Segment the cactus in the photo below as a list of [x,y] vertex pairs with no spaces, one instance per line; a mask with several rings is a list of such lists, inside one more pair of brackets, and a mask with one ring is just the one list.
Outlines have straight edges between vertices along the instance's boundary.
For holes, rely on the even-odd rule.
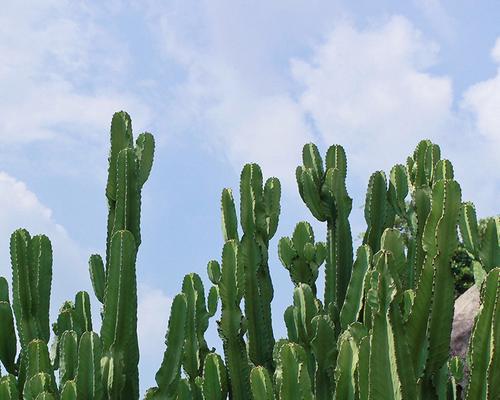
[[15,331],[14,320],[8,294],[8,284],[5,278],[0,277],[0,326],[2,327],[0,330],[0,362],[4,365],[6,370],[11,374],[16,374],[17,370],[15,359],[17,351],[17,343]]
[[269,243],[276,232],[279,221],[281,188],[279,180],[275,178],[269,178],[263,186],[262,171],[257,164],[246,164],[242,170],[240,182],[240,208],[241,224],[244,234],[241,240],[239,255],[241,255],[242,268],[245,273],[245,288],[243,292],[245,297],[245,311],[248,323],[249,356],[252,362],[257,365],[265,365],[271,372],[273,368],[272,354],[274,343],[271,315],[271,304],[274,293],[268,266],[268,251]]
[[500,362],[500,357],[498,351],[498,344],[500,337],[500,299],[500,268],[496,268],[491,270],[486,278],[484,286],[482,306],[479,314],[476,319],[469,349],[470,353],[471,373],[466,396],[466,400],[497,399],[500,395],[500,389],[498,385]]
[[[102,347],[100,339],[96,333],[88,331],[83,333],[80,339],[78,349],[78,357],[76,377],[76,391],[78,399],[87,400],[102,400],[103,392],[101,385],[101,365]],[[73,388],[66,390],[73,392]]]
[[225,361],[229,374],[230,392],[233,399],[238,400],[250,399],[250,389],[249,378],[250,372],[247,351],[243,337],[245,333],[244,324],[244,317],[240,307],[240,303],[243,297],[245,275],[237,261],[238,253],[238,248],[237,243],[233,240],[229,240],[224,245],[222,256],[222,265],[220,281],[217,284],[220,296],[222,306],[221,313],[221,317],[218,322],[218,330],[223,342]]
[[353,258],[351,230],[348,219],[352,206],[352,200],[347,194],[345,182],[347,171],[347,163],[344,149],[338,145],[331,146],[327,151],[326,160],[326,172],[323,167],[323,163],[317,148],[314,144],[306,144],[303,149],[303,166],[297,167],[296,174],[299,192],[304,202],[317,220],[327,222],[327,235],[325,277],[325,291],[324,304],[327,309],[332,305],[338,309],[342,307],[351,273]]
[[322,242],[314,243],[314,234],[312,228],[308,222],[301,222],[296,225],[292,238],[284,237],[279,240],[278,251],[279,257],[284,267],[289,271],[291,279],[296,286],[302,283],[307,284],[316,296],[316,282],[319,272],[319,268],[324,261],[326,253],[325,245]]
[[[52,251],[49,239],[44,235],[32,236],[22,228],[14,232],[11,237],[12,291],[12,309],[9,300],[7,282],[0,277],[0,360],[10,375],[1,379],[0,392],[8,398],[17,398],[16,390],[26,399],[118,399],[139,397],[138,378],[138,351],[136,327],[137,309],[135,263],[137,248],[140,243],[140,196],[142,187],[149,176],[153,160],[154,142],[152,135],[147,133],[141,134],[133,145],[130,118],[126,113],[121,112],[114,115],[111,128],[111,144],[109,172],[106,194],[109,206],[108,223],[108,233],[105,263],[99,255],[92,255],[89,261],[90,276],[96,297],[103,305],[101,338],[93,332],[90,299],[86,292],[77,292],[74,302],[64,302],[53,326],[54,337],[51,358],[47,349],[50,337],[49,312],[52,272]],[[13,315],[21,347],[18,355],[16,346],[16,336]],[[58,369],[59,378],[56,383],[55,373]]]
[[203,370],[203,382],[202,384],[203,398],[207,400],[222,400],[226,398],[228,390],[227,379],[227,375],[225,367],[220,356],[214,353],[210,353],[205,359],[205,362]]
[[[499,399],[500,359],[498,354],[500,295],[500,219],[495,216],[479,227],[473,203],[462,202],[460,187],[454,179],[452,166],[433,142],[422,140],[404,165],[395,164],[387,178],[381,170],[370,177],[365,203],[366,232],[354,260],[349,218],[353,202],[346,191],[347,161],[342,146],[329,147],[324,163],[315,144],[307,144],[302,151],[303,165],[297,168],[296,175],[300,196],[314,217],[326,225],[326,244],[316,240],[310,223],[299,221],[290,237],[281,237],[277,252],[294,285],[293,302],[283,314],[288,338],[275,341],[270,308],[274,293],[268,256],[280,216],[280,183],[275,177],[264,181],[258,164],[246,164],[241,174],[239,222],[231,189],[223,189],[221,201],[223,244],[221,265],[215,260],[208,262],[207,271],[211,286],[206,294],[202,279],[196,274],[185,275],[181,292],[173,300],[165,342],[166,348],[161,366],[155,376],[157,385],[146,392],[145,399],[158,400],[208,399],[261,400],[386,400],[458,399],[466,365],[470,370],[466,399]],[[105,259],[95,253],[88,261],[94,295],[102,305],[100,334],[93,332],[90,296],[81,290],[72,301],[64,301],[53,327],[52,351],[49,356],[49,312],[52,272],[52,251],[49,239],[42,235],[32,236],[24,229],[17,230],[11,236],[12,303],[6,279],[0,277],[0,361],[8,375],[0,377],[0,398],[36,400],[118,400],[139,398],[138,370],[136,256],[141,242],[140,225],[141,191],[151,171],[155,141],[149,133],[140,134],[134,144],[130,117],[125,112],[115,113],[111,126],[111,144],[106,191],[108,217]],[[454,279],[451,269],[452,256],[458,244],[457,225],[464,247],[473,261],[477,285],[481,287],[481,309],[475,322],[467,360],[449,357],[449,351],[454,299]],[[216,315],[220,299],[221,309],[217,326],[224,353],[222,358],[205,340],[210,318]],[[325,293],[318,296],[317,278],[325,260]]]
[[203,372],[203,365],[205,360],[205,356],[210,352],[204,337],[204,333],[208,327],[209,315],[206,309],[204,289],[201,279],[197,274],[190,274],[185,276],[182,287],[182,291],[185,295],[187,301],[186,334],[184,346],[184,351],[183,364],[184,370],[189,378],[192,392],[196,394],[195,398],[201,398],[201,394],[198,390],[195,382],[197,377],[201,376]]

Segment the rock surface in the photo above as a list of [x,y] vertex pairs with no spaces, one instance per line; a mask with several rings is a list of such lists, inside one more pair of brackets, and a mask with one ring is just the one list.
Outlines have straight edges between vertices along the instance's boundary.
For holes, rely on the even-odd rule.
[[[455,300],[454,315],[452,329],[450,349],[451,356],[460,356],[465,363],[468,349],[469,341],[473,327],[475,317],[480,309],[480,295],[478,286],[474,285]],[[464,373],[464,379],[460,384],[464,389],[468,378],[468,369],[465,364]]]
[[480,305],[480,296],[479,291],[476,285],[474,285],[455,300],[455,305],[451,339],[451,356],[459,356],[465,360],[467,353],[468,345],[474,322],[474,319],[478,312]]

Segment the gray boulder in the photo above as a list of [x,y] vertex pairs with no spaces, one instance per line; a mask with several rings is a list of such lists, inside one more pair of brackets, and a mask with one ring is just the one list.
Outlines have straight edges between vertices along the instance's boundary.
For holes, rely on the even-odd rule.
[[451,338],[451,356],[459,356],[464,359],[466,356],[470,337],[474,322],[474,319],[479,310],[480,304],[480,295],[479,290],[475,284],[455,300],[454,314]]
[[459,356],[464,362],[464,378],[460,385],[465,388],[468,377],[468,369],[466,363],[465,365],[467,355],[469,342],[473,327],[475,318],[480,308],[480,294],[478,286],[474,285],[455,300],[450,350],[451,356]]

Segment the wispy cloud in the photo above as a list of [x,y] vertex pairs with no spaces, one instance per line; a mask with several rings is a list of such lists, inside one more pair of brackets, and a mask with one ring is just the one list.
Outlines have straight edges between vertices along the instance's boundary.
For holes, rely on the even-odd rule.
[[[478,122],[475,127],[464,108],[456,110],[453,104],[463,96],[453,92],[453,83],[450,77],[433,72],[433,67],[439,64],[439,44],[427,37],[405,17],[393,16],[361,28],[343,19],[336,20],[332,29],[304,55],[289,58],[280,69],[282,75],[266,86],[261,74],[245,74],[246,66],[240,63],[233,50],[219,46],[217,38],[230,37],[234,40],[242,33],[218,24],[215,39],[210,18],[205,18],[193,29],[194,37],[173,25],[163,25],[164,48],[168,55],[185,68],[185,81],[179,85],[175,105],[170,108],[174,120],[183,121],[200,132],[197,137],[213,146],[239,170],[243,162],[254,161],[261,163],[269,174],[276,174],[293,188],[293,171],[299,160],[301,144],[313,140],[326,147],[336,142],[345,146],[349,156],[350,178],[354,192],[362,198],[369,174],[374,170],[387,169],[395,163],[403,163],[420,139],[429,138],[442,145],[444,155],[459,165],[457,171],[468,199],[476,199],[484,213],[491,213],[494,208],[495,188],[486,189],[475,176],[483,168],[489,167],[499,152],[487,144],[485,136],[496,137],[495,97],[485,93],[494,91],[495,79],[472,87],[464,96],[466,107]],[[472,166],[466,157],[471,154],[480,155]],[[264,68],[262,72],[272,76],[277,72],[272,68]]]
[[38,2],[19,1],[3,3],[0,18],[0,50],[2,57],[0,68],[0,143],[6,144],[49,139],[53,142],[63,138],[73,137],[84,143],[98,139],[99,128],[107,125],[112,112],[126,107],[140,119],[149,118],[149,110],[138,97],[122,85],[121,79],[125,75],[130,55],[126,46],[113,39],[113,35],[98,23],[99,15],[95,9],[80,2],[60,1]]

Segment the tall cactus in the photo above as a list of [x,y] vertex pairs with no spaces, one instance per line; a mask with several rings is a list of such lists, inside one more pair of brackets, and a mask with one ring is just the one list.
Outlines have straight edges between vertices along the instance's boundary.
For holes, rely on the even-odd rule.
[[498,346],[500,338],[500,268],[494,268],[489,273],[485,281],[483,295],[483,303],[480,312],[477,317],[471,339],[470,349],[471,373],[466,398],[468,400],[498,399],[500,396],[500,389],[498,384],[500,377],[500,356]]
[[240,208],[241,224],[244,234],[241,240],[239,255],[245,275],[245,311],[248,322],[249,354],[252,362],[257,365],[262,365],[273,371],[272,354],[275,340],[272,327],[271,304],[274,294],[268,263],[268,253],[269,243],[276,232],[279,221],[281,188],[279,180],[275,178],[270,178],[263,184],[262,172],[258,164],[246,164],[242,170],[240,182]]
[[[244,284],[245,274],[238,262],[238,246],[234,240],[230,240],[224,244],[222,256],[222,267],[220,281],[217,283],[222,305],[220,321],[218,321],[218,328],[223,344],[226,365],[229,373],[230,393],[232,399],[237,400],[243,400],[250,399],[250,385],[249,380],[250,372],[248,356],[244,340],[245,329],[244,326],[244,317],[240,307],[240,303],[243,297],[244,291]],[[213,268],[218,264],[212,263]]]
[[39,339],[47,343],[49,339],[49,313],[50,291],[52,275],[52,251],[50,242],[46,236],[42,235],[31,238],[30,234],[26,230],[20,229],[12,233],[10,246],[12,270],[13,306],[21,348],[19,371],[19,383],[22,390],[26,378],[28,361],[27,357],[28,347],[33,340]]
[[[500,219],[492,218],[480,229],[472,203],[461,203],[461,192],[449,161],[441,158],[440,147],[427,140],[421,141],[405,165],[395,164],[387,178],[381,170],[370,177],[365,204],[366,233],[354,261],[349,216],[353,204],[346,190],[347,160],[342,146],[329,147],[324,164],[315,145],[309,144],[303,148],[303,164],[296,171],[300,195],[315,218],[327,223],[326,245],[316,240],[308,222],[299,222],[291,236],[280,239],[277,252],[294,285],[293,302],[284,315],[288,338],[275,341],[271,317],[272,285],[269,264],[270,241],[276,233],[280,211],[280,183],[275,177],[264,182],[259,165],[249,164],[243,168],[240,185],[240,221],[242,236],[238,231],[238,218],[232,192],[224,188],[221,201],[223,238],[222,265],[210,260],[207,270],[211,286],[206,296],[201,277],[193,273],[185,276],[181,292],[173,299],[166,337],[166,351],[156,377],[157,386],[146,391],[145,400],[221,400],[228,397],[235,400],[387,400],[458,399],[457,383],[463,379],[464,361],[449,356],[454,300],[454,285],[450,262],[458,243],[457,225],[465,248],[473,260],[477,285],[481,287],[481,308],[475,322],[466,362],[470,375],[465,399],[499,399],[500,359],[498,354],[500,295]],[[140,228],[141,190],[151,171],[154,149],[154,138],[146,132],[133,141],[130,117],[122,112],[114,114],[111,126],[111,146],[106,193],[109,208],[105,259],[93,254],[88,263],[94,294],[103,307],[100,336],[93,329],[89,294],[82,291],[62,306],[52,329],[54,333],[51,357],[48,350],[52,252],[49,239],[42,235],[31,237],[27,230],[16,230],[11,237],[12,304],[6,279],[0,277],[0,361],[9,375],[0,376],[0,398],[34,400],[118,400],[139,398],[138,369],[136,256],[141,241]],[[225,357],[220,357],[204,340],[210,318],[216,314],[220,298],[221,310],[217,324]],[[319,269],[325,260],[325,294],[320,302],[316,285]]]
[[323,166],[323,162],[317,148],[314,144],[306,144],[303,149],[303,166],[297,167],[296,176],[300,194],[304,202],[317,220],[327,222],[327,235],[325,275],[325,292],[324,303],[327,310],[330,306],[339,310],[343,304],[351,273],[353,258],[351,229],[348,218],[352,207],[352,200],[347,194],[345,181],[347,173],[347,163],[344,149],[338,145],[331,146],[327,151],[326,160],[326,171]]
[[[102,271],[104,265],[97,255],[92,256],[89,263],[96,297],[104,299],[103,324],[101,330],[104,353],[111,351],[112,355],[106,356],[106,362],[123,369],[123,380],[118,373],[116,378],[123,383],[123,392],[136,399],[139,395],[139,381],[138,372],[139,352],[137,334],[137,293],[135,273],[135,256],[141,242],[140,225],[141,190],[151,171],[154,151],[154,139],[150,133],[139,134],[134,147],[130,116],[124,112],[114,114],[111,125],[111,148],[109,157],[108,178],[106,189],[106,195],[108,202],[108,219],[105,268],[104,275]],[[113,297],[122,291],[121,282],[128,286],[129,301],[116,304],[107,304],[113,302]],[[125,329],[123,325],[113,327],[113,322],[127,325],[126,332],[121,333],[118,329]],[[112,265],[113,259],[120,264],[123,260],[123,265]],[[128,259],[117,261],[122,255]],[[127,357],[123,358],[123,352],[127,349]],[[114,384],[114,379],[110,378],[109,384]],[[109,272],[116,268],[115,275]],[[123,271],[127,278],[120,275]],[[105,278],[105,284],[103,285],[103,274]],[[112,251],[115,246],[115,257]],[[118,388],[121,382],[116,382]]]

